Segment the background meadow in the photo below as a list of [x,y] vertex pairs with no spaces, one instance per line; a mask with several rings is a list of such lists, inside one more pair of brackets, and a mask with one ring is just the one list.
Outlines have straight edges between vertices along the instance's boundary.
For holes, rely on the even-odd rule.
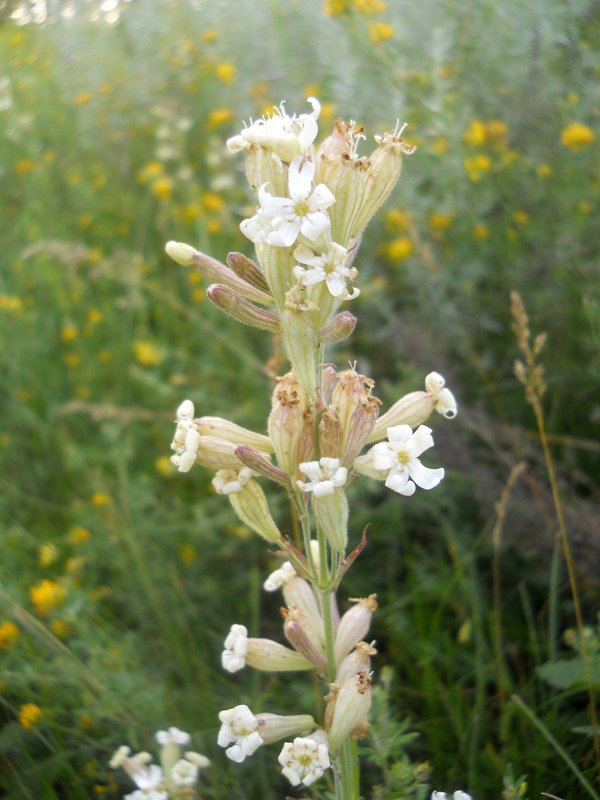
[[[253,254],[237,225],[250,209],[241,159],[228,156],[223,141],[285,98],[289,112],[309,110],[304,98],[316,94],[323,104],[319,130],[325,135],[337,116],[359,120],[372,136],[407,120],[406,138],[418,145],[390,202],[367,231],[358,262],[363,294],[350,309],[360,317],[356,334],[331,353],[338,367],[351,360],[378,381],[376,391],[386,405],[422,385],[426,372],[440,371],[458,398],[460,415],[452,424],[434,422],[437,458],[447,477],[436,493],[407,500],[366,481],[352,487],[354,540],[369,522],[368,546],[347,579],[350,596],[378,592],[380,607],[375,624],[380,690],[372,719],[377,735],[366,741],[365,796],[385,800],[429,797],[427,787],[468,790],[476,798],[600,797],[591,700],[600,688],[600,526],[598,522],[600,331],[598,103],[600,24],[596,2],[387,2],[380,0],[106,2],[0,3],[0,371],[3,389],[0,428],[0,787],[10,800],[118,798],[131,788],[106,766],[118,744],[150,750],[154,731],[174,724],[192,733],[194,747],[212,758],[202,795],[215,798],[280,797],[291,790],[272,768],[273,754],[260,751],[248,765],[230,765],[216,746],[217,711],[240,702],[285,713],[287,692],[306,693],[304,685],[245,673],[232,679],[219,669],[222,639],[235,621],[266,637],[274,609],[260,586],[275,561],[212,491],[208,470],[179,476],[168,460],[175,408],[189,396],[200,414],[220,415],[263,431],[274,376],[286,369],[277,342],[227,320],[210,304],[198,274],[177,265],[163,254],[166,240],[186,241],[222,260],[231,249]],[[512,369],[519,348],[511,326],[510,291],[522,294],[534,335],[545,331],[545,457],[533,409]],[[565,566],[558,499],[571,549],[576,584]],[[576,585],[585,629],[577,629],[572,586]],[[274,508],[286,531],[287,508]],[[583,634],[589,670],[580,658]]]

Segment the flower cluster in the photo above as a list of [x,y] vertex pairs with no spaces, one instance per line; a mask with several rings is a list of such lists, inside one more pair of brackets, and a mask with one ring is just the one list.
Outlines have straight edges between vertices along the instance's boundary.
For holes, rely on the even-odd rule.
[[198,783],[200,770],[209,766],[210,762],[207,757],[193,751],[182,752],[182,748],[189,744],[191,738],[189,734],[172,726],[166,731],[158,731],[155,737],[157,742],[161,747],[160,757],[161,765],[153,764],[151,753],[143,752],[132,755],[129,746],[120,746],[108,764],[114,769],[122,768],[132,780],[137,787],[135,791],[125,796],[124,800],[180,800],[193,796],[193,789]]
[[[216,492],[226,496],[240,520],[270,543],[277,544],[286,560],[265,579],[264,590],[283,592],[283,636],[288,644],[251,636],[245,624],[233,624],[224,640],[222,668],[233,675],[246,667],[268,672],[313,671],[324,688],[324,714],[320,725],[308,714],[284,715],[253,711],[243,703],[221,711],[218,743],[233,762],[242,762],[264,744],[284,741],[278,760],[290,784],[310,786],[331,766],[336,784],[352,758],[348,742],[366,736],[371,696],[373,643],[366,640],[377,605],[375,595],[357,599],[342,616],[338,611],[336,591],[344,573],[363,545],[347,555],[349,519],[347,488],[360,474],[382,481],[395,492],[408,497],[419,487],[432,490],[444,478],[444,469],[425,466],[419,457],[433,446],[432,430],[424,424],[435,411],[448,419],[457,415],[456,401],[439,372],[428,373],[424,389],[403,396],[380,416],[381,401],[374,395],[374,381],[352,368],[340,371],[324,363],[324,347],[350,336],[358,320],[350,312],[338,310],[343,302],[358,297],[356,259],[365,226],[392,191],[400,174],[403,156],[415,150],[401,139],[402,127],[375,138],[377,148],[368,157],[357,155],[363,129],[338,119],[330,136],[316,146],[320,104],[310,97],[311,113],[289,116],[283,104],[271,115],[252,122],[227,142],[229,151],[245,153],[247,178],[258,199],[254,214],[241,222],[241,230],[255,245],[258,264],[241,253],[229,253],[225,264],[183,243],[169,242],[166,249],[174,260],[214,282],[206,291],[211,302],[235,320],[281,336],[292,368],[275,382],[266,434],[251,431],[221,417],[196,417],[193,403],[186,399],[177,410],[172,461],[182,473],[197,463],[216,471],[212,482]],[[284,538],[273,518],[260,479],[270,480],[286,491],[302,528],[303,552]]]

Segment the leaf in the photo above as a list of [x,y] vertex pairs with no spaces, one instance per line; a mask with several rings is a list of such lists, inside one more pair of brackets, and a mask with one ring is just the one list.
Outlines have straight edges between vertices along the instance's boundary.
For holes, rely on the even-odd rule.
[[559,689],[571,689],[578,688],[583,689],[587,688],[590,679],[594,688],[600,688],[600,654],[596,654],[588,658],[588,667],[587,671],[581,658],[561,659],[547,663],[538,668],[538,674],[548,683],[552,686]]

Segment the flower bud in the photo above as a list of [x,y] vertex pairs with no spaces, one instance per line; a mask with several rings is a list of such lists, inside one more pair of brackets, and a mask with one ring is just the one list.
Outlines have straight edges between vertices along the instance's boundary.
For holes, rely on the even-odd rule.
[[235,454],[236,444],[214,436],[199,436],[198,447],[196,454],[196,463],[215,470],[231,468],[239,469],[240,465],[239,460]]
[[299,461],[298,454],[298,446],[305,427],[306,415],[310,417],[312,433],[312,416],[309,409],[307,395],[299,388],[297,378],[293,372],[289,372],[280,379],[274,390],[272,400],[272,408],[268,422],[268,428],[270,440],[275,451],[279,467],[293,479],[296,475]]
[[338,376],[334,367],[328,364],[322,371],[321,378],[320,397],[321,403],[324,407],[330,405],[332,401],[332,394],[338,380]]
[[434,405],[433,397],[429,392],[415,391],[402,397],[386,412],[378,419],[367,441],[369,443],[380,441],[387,437],[387,429],[396,425],[405,424],[414,429],[427,420],[433,411]]
[[314,669],[314,665],[298,652],[290,649],[272,640],[259,638],[248,638],[247,643],[247,650],[245,658],[246,665],[262,671],[273,672],[307,670]]
[[244,298],[237,292],[229,287],[222,284],[213,284],[207,288],[207,296],[212,303],[229,316],[237,321],[250,326],[276,334],[279,330],[279,318],[277,314],[260,308]]
[[335,703],[331,725],[328,731],[329,744],[332,750],[338,749],[342,744],[344,740],[367,716],[371,702],[371,686],[372,680],[370,674],[364,670],[346,680],[340,687]]
[[377,651],[374,646],[374,641],[370,644],[363,641],[357,642],[353,651],[341,661],[336,673],[336,683],[342,685],[345,681],[361,672],[370,672],[370,664],[371,656],[376,655]]
[[338,314],[323,328],[318,332],[318,339],[320,343],[325,344],[340,342],[349,337],[353,332],[357,322],[357,318],[347,310]]
[[288,356],[298,380],[299,386],[310,399],[315,399],[317,385],[317,360],[318,344],[317,337],[309,312],[297,312],[286,309],[281,314],[281,335]]
[[268,284],[260,268],[250,259],[241,253],[235,252],[230,252],[226,259],[228,266],[242,279],[256,288],[266,293],[270,293]]
[[[280,312],[285,308],[285,294],[295,282],[292,269],[296,262],[289,248],[277,247],[262,243],[256,243],[255,248],[261,267],[269,286],[274,299]],[[287,187],[282,196],[287,194]]]
[[231,505],[241,521],[267,541],[274,544],[280,540],[281,535],[270,513],[266,497],[260,485],[254,480],[250,480],[240,491],[228,495]]
[[337,407],[342,431],[342,463],[349,466],[364,445],[376,422],[380,401],[371,393],[375,382],[359,374],[353,368],[338,374],[338,382],[332,394],[332,402]]
[[282,610],[285,619],[284,626],[284,634],[292,646],[305,657],[321,671],[325,671],[327,667],[327,662],[324,653],[315,638],[311,628],[310,622],[306,615],[302,612],[297,607],[292,605],[289,610]]
[[336,634],[335,647],[336,663],[339,664],[352,649],[357,642],[363,639],[369,630],[373,613],[377,608],[376,595],[372,593],[369,597],[352,600],[356,604],[346,612],[342,617]]
[[312,639],[323,649],[325,643],[323,620],[311,585],[304,579],[295,574],[285,581],[282,586],[283,597],[289,608],[295,607],[305,616],[304,623]]
[[213,258],[199,251],[187,244],[170,241],[165,247],[167,254],[178,263],[186,267],[194,266],[208,279],[228,286],[250,300],[266,305],[272,304],[272,299],[269,293],[261,290],[248,283],[225,265]]
[[291,489],[289,477],[286,473],[276,467],[260,452],[248,445],[240,445],[235,448],[235,454],[239,461],[252,470],[278,483],[289,491]]
[[260,713],[256,715],[258,722],[258,731],[265,744],[270,744],[292,735],[307,732],[314,728],[316,724],[312,716],[308,715],[280,715],[268,713]]
[[430,372],[425,379],[425,384],[426,390],[432,394],[434,401],[434,409],[443,416],[449,419],[454,418],[457,413],[457,405],[454,397],[450,390],[445,387],[445,380],[438,372]]
[[235,445],[246,444],[262,452],[267,453],[273,452],[273,446],[269,437],[255,432],[238,425],[235,423],[219,417],[204,416],[194,420],[194,427],[203,435],[215,436],[237,444]]
[[324,533],[332,549],[339,553],[344,553],[347,542],[348,504],[344,489],[336,487],[332,493],[319,496],[313,492],[312,499],[312,507],[318,524]]

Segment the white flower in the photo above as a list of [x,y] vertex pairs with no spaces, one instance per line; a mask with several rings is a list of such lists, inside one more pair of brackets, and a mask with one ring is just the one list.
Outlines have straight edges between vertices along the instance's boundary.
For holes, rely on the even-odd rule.
[[187,745],[191,739],[191,735],[175,727],[171,727],[166,731],[158,731],[155,736],[158,743],[162,746],[172,743],[183,746]]
[[[456,790],[452,796],[453,800],[472,800],[470,795],[460,790]],[[431,796],[431,800],[447,800],[447,796],[445,792],[437,791],[433,791]]]
[[288,183],[289,197],[275,197],[266,191],[266,184],[260,187],[258,195],[260,207],[254,217],[243,222],[240,227],[243,233],[254,242],[266,242],[272,245],[286,247],[292,246],[300,234],[311,241],[315,241],[330,227],[330,219],[325,210],[335,202],[335,197],[323,183],[313,188],[315,164],[299,155],[289,166]]
[[425,385],[426,391],[430,393],[435,402],[434,409],[443,416],[450,419],[457,415],[457,403],[451,391],[445,387],[445,380],[438,372],[430,372],[425,379]]
[[241,492],[253,475],[253,471],[247,467],[242,467],[240,470],[230,469],[219,470],[216,474],[212,484],[218,494],[228,495]]
[[273,592],[285,585],[290,580],[298,575],[290,561],[285,561],[281,567],[272,572],[262,586],[266,591]]
[[178,786],[191,786],[195,784],[197,780],[199,770],[197,765],[186,759],[179,759],[173,766],[170,773],[171,780]]
[[224,643],[224,649],[222,655],[222,665],[225,670],[231,673],[234,673],[244,668],[245,664],[245,658],[248,648],[247,629],[244,625],[235,624],[231,626],[230,632]]
[[[171,462],[177,467],[179,472],[188,472],[196,462],[196,458],[201,440],[201,435],[194,427],[188,427],[185,433],[183,444],[177,448],[176,454],[171,457]],[[176,436],[173,443],[172,448],[176,444],[178,432],[176,432]]]
[[380,479],[385,479],[385,485],[398,493],[409,496],[415,492],[415,484],[421,488],[429,490],[438,485],[444,476],[444,468],[433,469],[425,467],[418,458],[423,452],[432,447],[434,443],[431,434],[431,429],[422,425],[413,433],[409,425],[397,425],[387,429],[388,442],[381,442],[373,446],[367,454],[354,460],[354,468],[359,472]]
[[283,102],[275,109],[275,114],[253,122],[242,130],[241,134],[230,138],[227,142],[227,148],[234,153],[249,149],[254,145],[272,149],[274,158],[280,161],[290,162],[293,158],[306,152],[315,140],[318,132],[317,120],[321,109],[319,102],[311,96],[308,100],[313,109],[312,114],[305,114],[288,116],[285,110]]
[[109,762],[109,766],[113,769],[123,766],[128,760],[131,752],[131,748],[127,746],[120,746]]
[[306,462],[299,464],[299,470],[310,479],[307,484],[297,480],[297,486],[305,492],[313,492],[315,497],[319,497],[334,494],[335,488],[343,486],[347,478],[347,469],[340,466],[340,459],[324,457],[318,461]]
[[239,705],[233,708],[224,710],[219,713],[219,719],[222,724],[218,736],[218,745],[227,749],[225,754],[232,760],[239,763],[243,762],[247,756],[251,755],[263,744],[263,740],[258,731],[258,720],[246,705]]
[[353,299],[360,294],[360,289],[354,288],[350,294],[347,289],[348,282],[353,280],[357,275],[356,269],[345,265],[348,254],[348,250],[337,243],[331,242],[328,246],[327,252],[320,255],[315,255],[311,248],[304,245],[298,245],[294,252],[294,258],[302,264],[306,264],[310,270],[298,265],[293,268],[294,276],[305,286],[311,286],[325,281],[331,295],[337,298],[346,299]]
[[146,766],[137,765],[134,769],[128,770],[130,776],[137,785],[139,789],[146,791],[154,790],[162,783],[163,773],[162,768],[154,764]]
[[330,762],[325,734],[320,730],[307,737],[296,737],[292,743],[286,741],[278,759],[283,768],[282,771],[294,787],[301,783],[308,787],[323,775],[324,770],[330,767]]
[[132,793],[124,796],[123,800],[169,800],[169,796],[167,791],[143,790],[139,789]]

